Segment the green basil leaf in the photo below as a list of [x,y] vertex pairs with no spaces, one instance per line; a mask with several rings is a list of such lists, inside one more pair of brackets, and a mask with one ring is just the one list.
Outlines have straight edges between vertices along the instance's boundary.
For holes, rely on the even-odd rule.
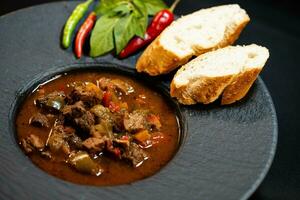
[[142,28],[139,23],[139,17],[138,17],[134,15],[133,14],[132,26],[136,27],[135,28],[135,35],[139,36],[140,37],[144,37],[144,33]]
[[99,15],[104,15],[106,14],[116,7],[121,4],[128,4],[128,0],[101,0],[98,4],[95,9],[96,14]]
[[137,25],[135,30],[135,34],[140,37],[144,38],[145,33],[147,28],[148,22],[148,14],[146,6],[143,1],[144,0],[133,0],[133,3],[136,9],[134,10],[133,14],[134,14]]
[[147,11],[149,16],[150,15],[154,15],[161,10],[164,9],[168,8],[166,4],[165,4],[163,0],[143,0],[145,5],[146,5]]
[[95,10],[97,15],[102,15],[102,17],[97,21],[91,36],[90,42],[91,50],[90,54],[93,57],[102,55],[114,49],[115,48],[117,55],[121,52],[132,38],[136,35],[140,37],[144,38],[145,34],[148,24],[148,15],[154,15],[159,11],[167,7],[163,0],[101,0]]
[[95,57],[100,56],[111,51],[114,47],[113,30],[115,26],[120,19],[121,18],[115,17],[111,17],[104,15],[98,19],[93,30],[91,34],[90,45],[91,49],[90,54],[91,57]]
[[137,11],[137,15],[142,16],[148,16],[148,13],[147,8],[143,0],[132,0],[132,2]]
[[133,18],[134,18],[133,14],[130,14],[126,16],[121,18],[115,26],[114,31],[115,45],[116,49],[116,53],[118,54],[125,48],[128,43],[133,37],[135,34],[135,27],[131,25],[133,25]]
[[140,36],[138,37],[144,38],[147,27],[147,22],[148,18],[143,16],[144,17],[138,17],[134,15],[133,23],[132,23],[135,28],[134,31],[135,29],[135,35]]
[[130,4],[126,3],[121,3],[123,4],[120,4],[116,7],[112,9],[112,11],[119,15],[123,15],[122,16],[129,14],[132,10],[132,6],[131,8]]

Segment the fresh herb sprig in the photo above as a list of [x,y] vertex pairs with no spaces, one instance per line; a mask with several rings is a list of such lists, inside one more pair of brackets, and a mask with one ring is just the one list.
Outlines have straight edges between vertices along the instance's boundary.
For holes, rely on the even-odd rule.
[[135,35],[143,38],[148,24],[148,16],[152,16],[162,9],[167,8],[166,4],[161,0],[101,0],[99,4],[95,10],[96,14],[101,17],[97,21],[91,35],[90,44],[91,49],[90,52],[90,56],[95,57],[100,56],[114,50],[117,55],[124,49],[127,44]]

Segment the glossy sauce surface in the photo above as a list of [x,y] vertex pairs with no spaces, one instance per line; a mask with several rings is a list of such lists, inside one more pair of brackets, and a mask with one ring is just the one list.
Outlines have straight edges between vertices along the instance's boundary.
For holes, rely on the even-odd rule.
[[[33,153],[28,155],[32,162],[40,168],[50,174],[59,178],[76,183],[82,184],[103,186],[104,185],[116,185],[129,183],[151,176],[157,172],[171,160],[178,147],[180,135],[179,134],[179,125],[173,109],[164,98],[163,96],[139,82],[126,76],[109,73],[89,72],[79,72],[67,74],[48,82],[44,84],[31,94],[27,98],[22,105],[16,119],[16,124],[17,136],[20,141],[32,134],[38,135],[45,143],[52,127],[47,128],[45,127],[40,128],[29,125],[29,121],[33,113],[38,112],[38,108],[34,105],[34,100],[38,98],[41,87],[44,93],[48,93],[59,90],[63,90],[67,95],[71,90],[68,85],[78,81],[96,83],[96,81],[103,77],[110,78],[117,78],[130,84],[134,89],[134,93],[124,96],[123,100],[127,102],[129,109],[133,109],[136,103],[136,99],[142,94],[146,103],[143,107],[150,110],[159,115],[162,127],[160,131],[164,137],[157,143],[148,148],[143,149],[149,154],[149,159],[144,161],[142,165],[138,167],[134,167],[123,161],[110,157],[100,156],[96,159],[104,169],[104,173],[99,176],[95,176],[87,174],[80,173],[68,165],[63,159],[59,159],[59,154],[54,161],[46,159],[39,154]],[[53,124],[55,121],[49,121]]]

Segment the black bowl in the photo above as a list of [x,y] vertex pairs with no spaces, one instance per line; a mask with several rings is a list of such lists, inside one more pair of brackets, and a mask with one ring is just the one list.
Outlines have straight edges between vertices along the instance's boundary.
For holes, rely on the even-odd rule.
[[154,79],[150,77],[136,72],[136,70],[124,67],[119,65],[108,63],[103,62],[103,63],[85,65],[79,64],[75,64],[68,66],[57,68],[50,70],[45,73],[42,73],[36,76],[27,84],[18,91],[15,100],[12,104],[11,109],[9,115],[9,126],[11,133],[15,133],[16,146],[18,144],[18,140],[16,128],[15,124],[19,109],[26,98],[29,95],[38,88],[41,84],[46,83],[66,74],[85,72],[107,73],[123,75],[128,77],[140,83],[162,95],[165,101],[170,105],[173,110],[176,117],[179,128],[178,147],[176,151],[173,156],[175,156],[180,147],[184,141],[186,137],[187,131],[187,124],[183,115],[180,109],[180,105],[174,99],[170,98],[168,85]]

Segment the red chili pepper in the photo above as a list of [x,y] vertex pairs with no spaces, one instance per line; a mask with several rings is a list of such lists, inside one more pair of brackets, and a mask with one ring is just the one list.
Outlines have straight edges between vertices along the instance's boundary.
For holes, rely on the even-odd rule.
[[121,150],[118,148],[114,148],[114,150],[113,150],[116,157],[121,158]]
[[111,101],[109,103],[108,109],[109,108],[111,112],[119,112],[120,110],[120,106],[117,104]]
[[102,102],[105,107],[109,107],[111,100],[112,94],[108,91],[104,91],[103,96]]
[[120,138],[123,140],[129,140],[129,136],[128,135],[124,135]]
[[91,31],[93,27],[97,17],[95,12],[91,12],[90,14],[84,22],[80,28],[76,36],[75,45],[75,54],[77,58],[81,58],[82,54],[82,49],[85,41],[88,35]]
[[120,53],[118,58],[125,58],[134,53],[138,50],[147,45],[151,43],[162,31],[174,21],[174,14],[172,13],[174,9],[179,2],[181,0],[175,0],[174,4],[169,8],[171,9],[165,9],[158,12],[154,17],[147,29],[145,34],[144,39],[138,36],[134,37]]

